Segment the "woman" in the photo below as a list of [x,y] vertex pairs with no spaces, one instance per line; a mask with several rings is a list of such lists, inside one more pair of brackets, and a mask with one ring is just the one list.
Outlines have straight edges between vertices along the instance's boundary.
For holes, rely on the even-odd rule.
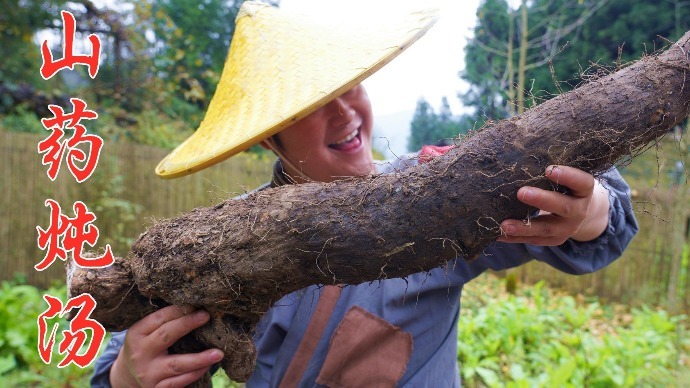
[[[628,187],[614,169],[606,174],[608,186],[602,186],[590,174],[574,168],[559,166],[547,168],[547,178],[570,189],[567,195],[531,187],[519,188],[518,199],[541,210],[543,214],[526,224],[519,220],[505,220],[500,225],[505,234],[474,261],[453,260],[444,267],[400,279],[389,279],[342,288],[315,285],[285,296],[262,318],[254,337],[258,353],[257,366],[247,386],[371,386],[460,386],[456,359],[459,301],[463,285],[489,268],[498,270],[514,267],[533,259],[543,261],[565,272],[578,274],[598,270],[618,257],[637,230],[627,194]],[[283,117],[297,118],[287,125],[271,124],[260,128],[250,141],[237,141],[228,154],[257,141],[279,155],[271,186],[312,181],[329,182],[345,177],[360,176],[412,167],[419,160],[415,158],[375,165],[371,154],[372,110],[366,92],[356,77],[347,91],[322,98],[316,106],[295,108]],[[92,384],[107,386],[184,386],[197,380],[224,356],[218,348],[194,354],[168,354],[167,348],[178,339],[208,321],[208,313],[168,306],[142,319],[125,332],[116,334],[97,364]],[[179,171],[191,171],[219,154],[214,150],[193,163],[184,163]],[[207,115],[213,117],[215,99],[226,98],[221,84]],[[253,23],[262,17],[264,7],[249,12]],[[205,130],[213,134],[225,131],[228,126],[217,126]],[[157,170],[160,174],[171,170],[165,159]],[[184,149],[171,154],[174,158],[185,153]],[[199,131],[211,126],[206,119]],[[239,15],[236,37],[242,28]],[[332,90],[340,90],[344,85],[338,84]],[[224,142],[221,137],[211,142]],[[235,56],[247,57],[243,52]]]

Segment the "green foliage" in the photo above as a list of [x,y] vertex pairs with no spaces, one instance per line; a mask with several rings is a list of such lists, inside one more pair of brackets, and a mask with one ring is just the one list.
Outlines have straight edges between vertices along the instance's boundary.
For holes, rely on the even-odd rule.
[[201,2],[192,0],[182,1],[164,1],[141,2],[143,6],[150,7],[153,30],[157,39],[165,44],[158,46],[155,63],[157,70],[165,72],[172,82],[170,84],[190,101],[205,104],[215,85],[223,65],[234,29],[233,21],[242,2],[228,2],[216,0],[206,0]]
[[[63,301],[67,301],[65,285],[51,287],[44,291],[32,286],[18,282],[3,281],[0,286],[0,386],[68,386],[78,381],[85,385],[89,370],[80,368],[72,364],[65,368],[57,368],[57,360],[61,360],[63,356],[58,354],[55,346],[51,365],[47,365],[41,360],[37,349],[38,341],[37,317],[49,307],[43,299],[43,295],[47,294],[58,298]],[[56,339],[60,336],[61,331],[67,329],[67,322],[63,319],[56,318],[47,321],[49,329],[55,323],[59,324]]]
[[212,377],[212,382],[213,388],[237,388],[244,387],[245,384],[237,383],[229,379],[229,378],[225,373],[221,367]]
[[443,97],[440,111],[438,115],[427,101],[423,99],[419,99],[411,124],[410,136],[407,147],[409,151],[419,151],[423,145],[448,144],[452,143],[452,140],[460,135],[465,134],[473,127],[467,121],[465,116],[459,120],[453,117],[446,97]]
[[[486,0],[481,3],[477,13],[478,22],[475,28],[475,35],[465,48],[466,68],[459,76],[471,84],[470,89],[460,97],[465,104],[476,108],[476,119],[482,123],[488,119],[501,119],[515,114],[520,103],[520,96],[528,95],[525,107],[538,103],[540,98],[549,98],[558,91],[558,87],[542,88],[553,85],[549,68],[549,63],[565,45],[573,43],[578,39],[582,24],[587,23],[592,14],[596,14],[602,2],[558,0],[542,0],[523,2],[519,8],[514,9],[504,0]],[[525,6],[528,22],[524,25],[521,13]],[[520,75],[525,75],[525,85],[519,85]],[[544,72],[539,78],[533,76],[537,69]],[[524,46],[524,63],[521,62],[521,50]],[[574,58],[576,64],[582,57]]]
[[[171,149],[179,145],[182,141],[193,133],[193,129],[196,128],[195,124],[191,124],[186,119],[176,120],[171,116],[163,115],[154,111],[145,111],[135,116],[137,123],[138,124],[129,131],[129,138],[137,143],[142,144]],[[198,110],[189,104],[176,100],[179,108],[180,115],[184,117],[185,107],[194,110],[198,115]]]
[[[607,74],[616,68],[666,46],[690,28],[690,4],[682,0],[673,0],[661,2],[617,0],[597,1],[538,0],[527,2],[528,22],[528,44],[525,68],[526,108],[575,87],[584,81]],[[512,9],[506,0],[483,0],[478,9],[474,35],[465,48],[465,68],[459,76],[471,84],[469,90],[460,97],[465,105],[476,108],[475,119],[481,124],[487,119],[501,119],[513,114],[515,94],[510,95],[510,85],[517,81],[521,25],[518,9]]]
[[123,254],[128,251],[137,234],[132,234],[132,231],[137,231],[141,220],[140,216],[143,210],[143,206],[128,199],[125,190],[124,177],[115,160],[107,157],[100,160],[98,168],[90,178],[81,187],[84,191],[82,197],[89,198],[89,210],[98,215],[98,219],[95,223],[99,228],[102,239],[99,239],[99,245],[110,244],[114,252]]
[[48,133],[41,123],[40,119],[36,115],[25,108],[18,108],[13,114],[0,116],[0,127],[12,131],[26,133],[46,134],[46,137]]
[[[113,105],[107,109],[99,112],[98,119],[84,122],[89,133],[99,135],[107,142],[126,140],[141,144],[170,149],[174,148],[191,135],[201,120],[203,112],[199,107],[177,98],[173,98],[159,109],[152,108],[130,113],[117,106]],[[35,113],[24,107],[20,106],[11,113],[4,115],[0,115],[0,129],[15,132],[43,134],[47,137],[49,133],[42,125],[40,120]],[[71,132],[69,129],[65,131],[69,136]],[[89,103],[88,108],[93,109]]]
[[19,2],[7,0],[0,0],[0,7],[3,11],[0,15],[0,59],[0,83],[22,81],[37,86],[41,83],[45,83],[40,76],[39,69],[41,63],[40,50],[32,40],[35,32],[46,27],[58,13],[65,1],[53,1],[27,0]]
[[432,144],[439,140],[438,138],[434,138],[433,133],[438,120],[430,104],[425,99],[419,99],[411,124],[410,136],[408,140],[408,150],[412,151],[416,151],[426,144]]
[[135,3],[136,12],[146,24],[149,31],[153,32],[154,40],[152,48],[155,72],[163,76],[169,89],[177,96],[202,107],[207,105],[214,91],[226,58],[234,30],[234,20],[243,1],[206,0],[202,1],[190,0],[179,1],[163,0],[149,0]]
[[503,0],[484,0],[477,11],[477,24],[474,31],[474,38],[468,42],[465,48],[465,68],[459,76],[470,84],[469,90],[460,96],[465,106],[475,107],[477,111],[476,118],[483,123],[485,118],[500,119],[507,117],[505,89],[507,89],[506,70],[506,60],[502,53],[506,51],[505,45],[510,33],[510,26],[513,18],[507,2]]
[[671,317],[666,311],[645,308],[629,310],[625,307],[602,305],[595,299],[586,303],[571,296],[547,290],[540,282],[532,288],[523,288],[515,295],[496,291],[504,289],[497,278],[484,276],[468,286],[458,328],[458,359],[464,386],[512,387],[643,386],[673,386],[680,366],[687,370],[690,340],[685,332],[684,316]]
[[[58,90],[86,100],[90,109],[99,112],[99,119],[89,127],[90,132],[101,134],[108,140],[126,138],[146,144],[172,148],[198,126],[219,78],[234,29],[234,20],[242,1],[226,1],[216,0],[190,1],[151,0],[139,2],[124,0],[114,5],[97,5],[61,1],[51,2],[32,0],[3,4],[0,0],[4,12],[0,16],[0,37],[4,43],[0,47],[0,86],[10,85],[18,80],[29,83],[40,92],[52,92]],[[71,82],[63,81],[63,72],[47,81],[40,78],[41,51],[36,38],[37,33],[51,32],[54,36],[62,33],[60,10],[68,10],[74,14],[79,31],[75,39],[84,39],[88,33],[95,32],[102,42],[101,59],[98,76],[91,80],[78,65],[77,70],[69,73]],[[7,95],[0,95],[0,112],[7,115],[3,127],[12,130],[27,130],[37,133],[38,127],[25,125],[31,121],[28,108],[20,103],[17,109]],[[60,39],[49,38],[52,50],[60,51]]]
[[554,73],[559,82],[557,87],[547,66],[541,66],[530,71],[528,77],[535,80],[533,90],[545,96],[559,94],[558,88],[565,92],[587,79],[608,73],[618,67],[668,46],[674,40],[690,29],[690,4],[681,0],[659,2],[618,0],[609,0],[583,24],[570,43],[553,61]]

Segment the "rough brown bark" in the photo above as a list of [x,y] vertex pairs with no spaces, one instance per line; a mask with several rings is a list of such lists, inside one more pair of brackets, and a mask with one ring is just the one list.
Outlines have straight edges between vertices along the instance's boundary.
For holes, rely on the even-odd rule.
[[219,347],[227,353],[222,365],[231,378],[243,382],[254,368],[254,349],[249,338],[253,327],[272,304],[282,296],[312,284],[356,284],[377,279],[403,276],[437,267],[458,256],[469,260],[500,235],[499,223],[506,218],[523,218],[534,211],[516,200],[516,189],[526,184],[555,189],[543,176],[544,167],[553,163],[572,166],[597,174],[627,155],[634,155],[690,114],[690,32],[663,54],[645,58],[633,65],[553,99],[517,117],[490,125],[442,157],[399,173],[342,181],[330,184],[313,183],[265,190],[241,200],[229,200],[211,208],[198,208],[182,216],[155,224],[135,242],[127,258],[104,270],[70,269],[68,283],[72,296],[87,291],[99,302],[93,317],[110,330],[123,330],[153,310],[169,304],[190,304],[210,311],[213,321],[194,332],[188,348]]

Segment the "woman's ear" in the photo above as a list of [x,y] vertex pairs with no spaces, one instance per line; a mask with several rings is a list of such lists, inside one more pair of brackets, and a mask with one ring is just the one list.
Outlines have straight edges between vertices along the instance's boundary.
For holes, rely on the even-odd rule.
[[258,143],[262,146],[261,147],[267,150],[272,150],[272,149],[265,140]]

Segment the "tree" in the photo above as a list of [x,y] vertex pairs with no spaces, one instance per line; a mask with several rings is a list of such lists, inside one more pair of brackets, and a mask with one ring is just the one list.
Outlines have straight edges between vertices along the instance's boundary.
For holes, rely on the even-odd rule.
[[452,112],[447,98],[445,95],[442,99],[441,105],[437,119],[437,124],[436,131],[434,135],[435,141],[429,143],[427,144],[449,145],[453,143],[453,139],[459,138],[458,136],[466,134],[474,127],[468,115],[463,115],[459,117],[455,117]]
[[[467,106],[475,107],[478,117],[498,119],[507,117],[506,99],[504,92],[507,88],[504,80],[514,72],[507,70],[507,63],[504,58],[503,52],[512,54],[513,31],[512,15],[506,0],[484,0],[477,11],[478,23],[474,30],[474,37],[465,48],[465,68],[460,77],[470,84],[469,90],[460,97],[463,103]],[[508,45],[504,47],[503,42],[507,41]]]
[[[89,101],[89,106],[103,113],[92,128],[97,134],[102,127],[113,137],[126,137],[152,145],[168,145],[182,139],[164,139],[186,134],[199,124],[220,75],[234,29],[234,19],[243,0],[208,0],[200,1],[147,0],[143,1],[119,0],[106,5],[88,0],[61,1],[30,0],[15,2],[0,0],[3,12],[0,16],[0,54],[4,60],[0,64],[0,113],[21,116],[30,108],[30,114],[44,115],[46,104],[69,100],[65,96],[76,92]],[[38,71],[41,62],[40,51],[35,38],[41,32],[51,32],[55,36],[62,36],[61,10],[68,10],[76,17],[77,41],[92,33],[101,39],[101,60],[98,76],[91,81],[79,67],[69,75],[85,82],[64,83],[62,75],[46,81],[42,80]],[[50,38],[51,50],[61,51],[61,40]],[[30,85],[19,85],[19,81]]]
[[[99,73],[108,72],[108,67],[114,67],[118,72],[113,82],[106,81],[107,89],[116,93],[120,92],[119,68],[122,62],[123,52],[126,47],[129,34],[122,14],[107,8],[98,8],[90,0],[60,1],[48,1],[32,0],[2,6],[8,12],[0,16],[0,35],[4,41],[0,50],[3,60],[0,66],[0,84],[9,85],[7,90],[12,90],[17,83],[28,84],[24,89],[31,88],[46,90],[66,87],[59,76],[46,81],[41,78],[38,69],[41,63],[41,58],[39,46],[42,42],[35,41],[38,32],[52,32],[54,36],[62,36],[63,28],[59,11],[66,10],[73,14],[77,20],[75,40],[80,40],[87,35],[96,34],[104,44],[101,49],[101,62]],[[51,51],[62,51],[62,40],[50,39]],[[105,76],[93,82],[100,87]],[[82,69],[76,68],[78,74]],[[114,45],[108,43],[112,40]]]
[[23,80],[35,86],[41,79],[37,69],[40,64],[40,52],[32,41],[35,31],[46,27],[46,21],[58,13],[61,2],[48,3],[43,1],[26,1],[22,7],[17,6],[17,3],[7,0],[1,0],[0,7],[3,11],[0,15],[0,55],[3,59],[0,63],[0,83],[11,82]]
[[[476,114],[481,122],[486,118],[498,119],[518,113],[520,106],[534,105],[575,87],[586,79],[608,73],[645,53],[651,53],[666,46],[690,26],[690,0],[667,0],[662,2],[617,0],[594,1],[546,0],[523,1],[519,10],[512,10],[504,0],[486,0],[481,3],[477,13],[478,23],[475,29],[475,35],[466,48],[466,68],[460,76],[471,84],[469,92],[460,97],[464,103],[477,109]],[[527,99],[520,101],[520,92],[526,92]],[[520,59],[524,57],[524,71],[519,68]],[[523,81],[514,82],[523,73]],[[528,33],[524,34],[523,29],[527,25]],[[526,37],[527,45],[521,44]]]
[[474,86],[470,91],[461,97],[467,105],[475,106],[479,113],[489,118],[499,119],[524,111],[526,94],[533,93],[533,85],[527,85],[527,75],[529,70],[548,64],[562,48],[566,38],[576,38],[580,27],[608,0],[602,0],[597,2],[562,0],[536,0],[529,3],[523,0],[518,10],[511,9],[505,0],[485,0],[481,4],[477,13],[479,21],[475,30],[475,37],[468,44],[466,51],[466,70],[460,76]]
[[408,139],[408,151],[418,151],[423,145],[435,143],[438,139],[434,138],[437,126],[438,126],[438,119],[432,107],[425,99],[421,98],[417,103],[417,105],[410,127],[410,135]]
[[[143,19],[149,22],[147,29],[152,35],[152,51],[156,73],[168,80],[169,89],[187,100],[204,108],[210,100],[223,68],[234,29],[234,21],[244,0],[148,0],[136,3],[137,11]],[[277,0],[268,2],[277,6]]]
[[453,114],[452,114],[448,100],[446,96],[443,96],[439,113],[439,119],[442,123],[445,122],[450,122],[453,118]]
[[540,97],[547,98],[572,89],[586,79],[608,73],[645,54],[650,54],[665,47],[672,41],[679,38],[682,32],[690,28],[690,2],[671,0],[661,2],[609,0],[579,28],[578,35],[552,60],[552,67],[542,66],[529,70],[529,78],[534,79],[534,90],[540,91]]
[[447,97],[442,97],[441,106],[438,114],[436,114],[432,106],[423,98],[418,101],[416,110],[411,123],[410,131],[410,135],[408,139],[408,150],[413,152],[420,150],[423,145],[438,145],[451,144],[453,139],[468,132],[473,126],[470,116],[464,115],[458,118],[453,116]]

